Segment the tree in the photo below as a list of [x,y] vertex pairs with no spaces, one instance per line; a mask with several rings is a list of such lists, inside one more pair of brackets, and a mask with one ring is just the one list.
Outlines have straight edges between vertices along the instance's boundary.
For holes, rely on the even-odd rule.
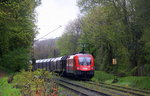
[[78,44],[81,32],[80,26],[81,24],[81,20],[79,19],[81,18],[77,19],[73,21],[68,24],[63,35],[59,38],[58,42],[57,46],[58,44],[58,48],[60,51],[61,55],[72,54],[78,52],[79,48],[78,50],[79,42]]
[[[107,66],[106,65],[111,63],[111,60],[113,56],[117,57],[122,65],[118,66],[121,67],[126,66],[126,70],[123,71],[129,71],[134,75],[140,75],[144,72],[142,71],[144,70],[140,71],[142,66],[144,66],[146,62],[144,58],[145,58],[144,54],[148,53],[144,51],[146,47],[144,46],[148,44],[148,41],[145,41],[145,34],[148,33],[147,27],[150,24],[146,21],[149,21],[149,8],[150,4],[148,0],[140,1],[142,0],[79,0],[78,3],[79,8],[80,7],[81,11],[85,13],[84,15],[85,17],[83,27],[81,28],[83,31],[83,35],[80,37],[85,37],[88,39],[81,39],[83,40],[90,43],[89,49],[93,51],[90,52],[98,53],[96,51],[100,49],[101,49],[100,53],[102,53],[100,55],[94,54],[97,56],[99,56],[99,58],[98,62],[104,62],[106,63],[102,64],[106,70],[110,72],[111,71],[109,67],[111,67],[111,65]],[[95,43],[95,41],[101,42],[99,43]],[[106,53],[106,57],[102,55]],[[104,58],[109,58],[104,61]],[[100,56],[102,56],[104,57],[100,59]],[[122,59],[125,58],[125,60]],[[148,57],[150,56],[145,56]]]
[[[8,70],[12,69],[8,66],[14,66],[15,69],[11,71],[17,71],[20,69],[26,67],[23,65],[27,65],[28,60],[29,61],[28,57],[30,57],[30,53],[29,51],[31,47],[32,43],[32,42],[37,31],[36,32],[35,19],[35,8],[40,4],[40,0],[21,0],[23,1],[17,0],[2,0],[2,2],[0,2],[0,61],[2,65],[1,66]],[[20,60],[18,55],[18,57],[17,57],[18,53],[17,54],[16,50],[21,50],[23,51],[19,51],[20,53],[26,61],[27,62],[22,62],[22,66],[20,62],[20,66],[22,67],[17,68],[16,65],[19,63],[16,63]],[[12,58],[16,56],[17,58],[12,59],[11,58],[10,62],[7,62],[8,58],[9,60],[11,55]],[[24,50],[27,50],[26,53]],[[13,65],[12,63],[13,61]]]
[[53,57],[57,57],[59,55],[59,51],[56,45],[58,45],[56,43],[58,39],[59,38],[54,38],[56,39],[50,39],[39,41],[35,41],[34,48],[34,53],[35,59],[43,59]]

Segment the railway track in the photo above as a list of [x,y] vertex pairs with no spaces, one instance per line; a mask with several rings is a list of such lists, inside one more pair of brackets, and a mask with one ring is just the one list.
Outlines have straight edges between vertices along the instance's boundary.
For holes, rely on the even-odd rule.
[[81,96],[112,96],[103,92],[97,91],[90,88],[88,88],[84,86],[71,81],[60,79],[58,79],[59,86],[60,84],[61,86],[73,91],[77,93],[75,94],[77,94]]
[[59,79],[58,80],[60,85],[77,93],[79,94],[77,95],[84,96],[150,96],[150,92],[148,91],[137,89],[129,88],[121,86],[108,84],[104,83],[100,82],[102,83],[97,83],[89,81],[84,82],[86,81],[81,82],[72,80],[65,78],[61,78]]
[[91,82],[87,82],[87,83],[99,86],[111,89],[116,90],[123,92],[129,93],[137,96],[150,96],[150,91],[137,89],[128,87],[124,87],[122,86],[109,84],[101,82],[99,83]]

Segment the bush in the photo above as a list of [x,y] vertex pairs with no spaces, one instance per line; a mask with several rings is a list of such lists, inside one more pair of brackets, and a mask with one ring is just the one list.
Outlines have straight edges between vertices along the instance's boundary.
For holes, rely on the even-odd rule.
[[144,67],[144,73],[146,76],[150,76],[149,69],[150,71],[150,64],[145,64]]
[[100,81],[105,82],[103,81],[109,80],[114,78],[114,76],[105,72],[101,71],[95,71],[95,74],[93,78],[91,79],[94,81]]
[[[129,86],[135,88],[145,89],[150,90],[150,85],[149,80],[150,82],[150,77],[146,76],[129,76],[127,77],[120,77],[118,78],[118,82],[116,84],[128,87]],[[100,71],[95,71],[95,74],[93,78],[92,79],[93,81],[100,82],[110,83],[111,84],[114,78],[114,76],[110,74]]]
[[27,67],[27,64],[29,60],[29,53],[27,49],[21,48],[19,49],[17,49],[8,53],[9,54],[5,54],[2,59],[2,67],[5,68],[5,71],[12,72],[21,71],[19,70],[23,69]]
[[13,88],[13,86],[7,82],[8,78],[5,77],[5,78],[0,79],[0,96],[21,96],[20,90],[15,88]]
[[120,78],[118,84],[125,86],[130,86],[136,88],[146,89],[150,89],[150,85],[149,80],[150,82],[150,77],[142,76],[143,77],[132,76],[128,76],[130,77],[126,77]]
[[55,83],[53,78],[52,77],[52,73],[49,72],[41,69],[39,69],[33,72],[31,71],[26,71],[22,70],[21,72],[16,75],[15,75],[13,79],[14,79],[13,82],[12,82],[15,87],[20,89],[21,92],[23,96],[36,96],[34,95],[46,96],[54,92],[54,91],[58,91],[57,90],[53,90],[53,89],[57,89],[56,83]]

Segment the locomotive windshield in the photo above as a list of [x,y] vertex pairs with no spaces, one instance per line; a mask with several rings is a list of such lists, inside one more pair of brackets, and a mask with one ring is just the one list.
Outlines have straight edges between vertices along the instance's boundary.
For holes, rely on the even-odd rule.
[[91,63],[91,58],[89,57],[79,57],[79,64],[82,65],[90,65]]

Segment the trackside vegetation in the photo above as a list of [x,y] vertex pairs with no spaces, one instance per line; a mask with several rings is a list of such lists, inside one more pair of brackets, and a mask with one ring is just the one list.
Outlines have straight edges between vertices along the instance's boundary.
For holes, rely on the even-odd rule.
[[[82,15],[73,21],[69,23],[65,30],[63,35],[58,39],[58,47],[60,51],[61,55],[67,54],[71,54],[76,52],[81,51],[83,46],[85,47],[85,51],[93,55],[95,59],[95,66],[96,70],[105,71],[103,72],[112,73],[116,74],[115,73],[117,69],[118,68],[118,72],[122,74],[123,75],[130,76],[150,76],[148,70],[150,70],[150,38],[147,36],[150,36],[150,17],[149,19],[150,13],[150,0],[78,0],[78,6]],[[114,67],[112,64],[112,60],[113,58],[117,59],[117,65],[118,67]]]
[[94,76],[92,79],[93,81],[100,82],[98,81],[105,82],[107,80],[111,80],[115,77],[111,74],[109,74],[105,72],[101,71],[95,71]]
[[[59,38],[57,44],[61,54],[62,55],[75,53],[82,50],[83,46],[86,52],[92,54],[95,60],[95,69],[96,69],[94,78],[91,79],[100,83],[100,81],[110,83],[114,80],[114,75],[118,75],[119,79],[118,84],[125,86],[129,86],[137,88],[150,89],[149,83],[150,69],[150,37],[149,39],[150,33],[150,17],[149,19],[150,13],[150,0],[78,0],[77,4],[79,8],[82,15],[73,21],[69,23],[65,30],[63,35]],[[116,65],[113,65],[111,61],[115,59],[116,61]]]
[[53,76],[56,76],[56,74],[52,73],[49,72],[44,70],[39,69],[33,72],[31,71],[27,71],[23,70],[20,72],[16,73],[13,77],[11,81],[9,81],[10,79],[10,77],[5,77],[1,79],[0,80],[0,96],[50,96],[48,95],[53,96],[58,94],[58,86],[55,82],[55,79],[53,79]]
[[[37,54],[36,59],[42,59],[50,57],[56,57],[57,54],[61,56],[74,53],[79,52],[84,48],[87,53],[92,54],[95,60],[95,76],[91,79],[96,82],[104,82],[112,84],[112,80],[113,82],[115,76],[113,75],[118,75],[118,82],[113,83],[119,85],[143,89],[150,90],[150,35],[150,0],[77,0],[77,4],[80,10],[81,14],[78,18],[70,22],[66,27],[62,36],[55,40],[51,40],[50,44],[48,40],[47,43],[40,42],[42,46],[36,46],[40,51],[36,50]],[[28,68],[29,63],[31,59],[34,59],[33,52],[34,54],[34,40],[37,33],[36,18],[35,20],[36,14],[35,9],[41,4],[41,0],[0,0],[0,71],[13,74],[14,72],[13,78],[9,77],[0,77],[0,96],[51,96],[58,95],[58,85],[54,81],[53,77],[54,73],[39,69],[35,71],[31,71],[32,67]],[[112,62],[115,58],[117,64],[113,65]],[[38,56],[39,52],[43,56]],[[50,50],[50,46],[52,47]]]
[[150,85],[149,80],[150,82],[150,77],[146,76],[127,76],[129,77],[125,77],[119,78],[119,80],[117,84],[125,86],[129,87],[128,86],[135,88],[138,88],[143,89],[150,90]]
[[13,85],[8,83],[7,81],[8,79],[9,78],[5,77],[1,79],[0,80],[0,96],[21,96],[21,93],[19,89],[13,87]]
[[106,73],[107,72],[99,71],[95,71],[95,75],[92,79],[92,81],[99,82],[103,82],[111,84],[115,84],[127,87],[131,87],[141,89],[150,90],[150,85],[149,80],[150,82],[150,77],[146,76],[130,76],[122,77],[118,77],[118,82],[116,83],[112,83],[114,79],[114,75]]
[[13,72],[19,71],[26,68],[31,56],[31,49],[32,43],[36,34],[37,34],[37,29],[35,23],[36,20],[35,19],[36,14],[35,13],[35,9],[39,4],[40,6],[40,0],[1,0],[0,3],[0,68],[6,71]]

